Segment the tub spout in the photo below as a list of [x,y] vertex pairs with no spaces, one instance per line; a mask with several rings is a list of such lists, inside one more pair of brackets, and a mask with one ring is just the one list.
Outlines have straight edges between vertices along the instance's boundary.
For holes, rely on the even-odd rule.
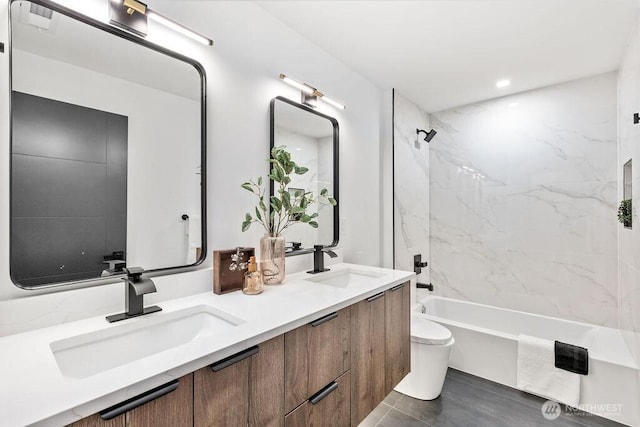
[[433,284],[429,283],[430,284],[420,283],[418,282],[415,286],[419,289],[426,289],[433,292],[434,288]]

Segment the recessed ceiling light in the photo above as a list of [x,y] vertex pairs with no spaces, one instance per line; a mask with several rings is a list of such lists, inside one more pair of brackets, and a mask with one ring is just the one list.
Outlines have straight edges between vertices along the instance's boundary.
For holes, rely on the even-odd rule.
[[496,83],[496,87],[499,88],[503,88],[509,86],[511,83],[511,81],[507,79],[501,79],[503,80],[498,80]]
[[508,107],[514,108],[518,107],[519,103],[518,105],[518,102],[512,102],[508,104],[510,106]]

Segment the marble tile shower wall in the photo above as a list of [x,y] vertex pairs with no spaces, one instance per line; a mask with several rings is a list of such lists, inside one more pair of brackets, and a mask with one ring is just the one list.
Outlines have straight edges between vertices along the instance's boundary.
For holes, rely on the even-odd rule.
[[[640,111],[640,81],[638,77],[640,73],[640,25],[636,24],[628,43],[618,79],[618,147],[617,176],[622,180],[624,163],[632,158],[634,164],[632,180],[633,186],[633,229],[627,229],[618,225],[618,247],[619,259],[618,263],[619,307],[619,327],[624,331],[623,335],[637,362],[640,362],[640,340],[637,334],[640,333],[640,226],[640,219],[637,214],[640,207],[638,192],[640,188],[640,174],[637,169],[640,165],[640,124],[633,125],[633,114]],[[620,201],[623,197],[623,188],[619,186],[616,200]]]
[[[394,101],[395,254],[396,268],[410,269],[413,255],[421,252],[430,262],[430,267],[418,277],[419,281],[434,283],[438,295],[575,320],[617,327],[617,269],[616,72],[440,112],[428,115],[396,91]],[[415,145],[415,128],[430,126],[439,132],[431,143]]]
[[[430,261],[429,186],[429,166],[430,162],[429,145],[423,141],[417,142],[416,128],[429,130],[429,115],[396,91],[394,91],[394,222],[395,268],[403,270],[413,271],[413,257],[417,254],[422,254],[424,260]],[[424,268],[418,278],[418,282],[429,283],[429,268]]]
[[439,133],[430,145],[431,278],[441,295],[546,315],[617,327],[616,116],[616,73],[610,73],[431,114],[431,124]]

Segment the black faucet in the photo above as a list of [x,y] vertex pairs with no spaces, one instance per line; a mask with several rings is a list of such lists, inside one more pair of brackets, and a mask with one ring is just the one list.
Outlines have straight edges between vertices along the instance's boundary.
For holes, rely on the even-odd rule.
[[125,306],[126,312],[105,317],[111,323],[160,311],[163,310],[157,306],[144,307],[143,296],[149,293],[153,293],[157,291],[154,282],[149,278],[142,278],[144,270],[139,267],[132,267],[124,270],[127,272],[127,278],[124,279],[126,284],[125,297]]
[[338,257],[336,253],[330,249],[325,247],[322,245],[314,245],[314,269],[311,271],[307,271],[307,273],[314,274],[322,272],[329,271],[329,269],[324,268],[324,253],[326,253],[332,258]]

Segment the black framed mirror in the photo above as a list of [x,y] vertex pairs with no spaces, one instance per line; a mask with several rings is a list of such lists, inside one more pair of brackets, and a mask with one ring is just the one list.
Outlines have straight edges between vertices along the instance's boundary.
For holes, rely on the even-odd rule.
[[[319,227],[313,228],[302,222],[295,224],[286,230],[284,235],[287,247],[286,257],[311,252],[315,244],[330,247],[338,246],[339,240],[339,126],[336,119],[284,97],[278,96],[270,102],[270,149],[284,145],[297,165],[310,169],[307,173],[292,177],[292,182],[287,186],[293,199],[299,190],[310,191],[317,193],[325,187],[338,203],[334,206],[327,204],[319,204],[312,213],[318,213],[317,222]],[[274,182],[270,181],[270,195],[274,196]]]
[[198,62],[47,0],[11,0],[9,4],[10,29],[11,203],[10,244],[10,269],[13,282],[21,288],[34,289],[81,283],[94,284],[110,282],[126,267],[141,267],[152,275],[202,264],[207,254],[206,197],[206,74]]

